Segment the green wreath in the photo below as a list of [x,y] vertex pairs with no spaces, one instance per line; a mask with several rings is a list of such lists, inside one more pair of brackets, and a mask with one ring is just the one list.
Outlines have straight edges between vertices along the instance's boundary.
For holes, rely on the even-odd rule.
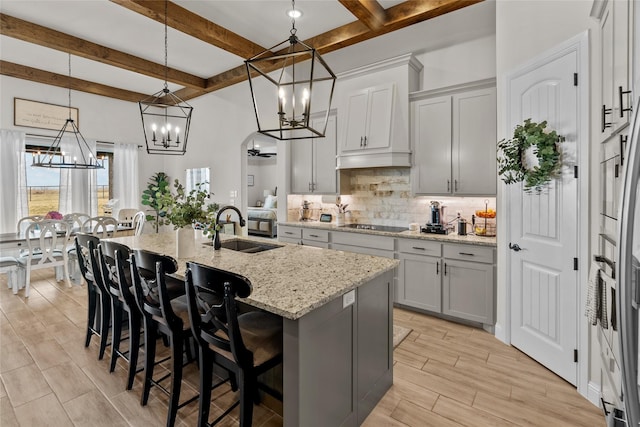
[[[546,184],[556,177],[559,171],[561,154],[556,144],[563,142],[564,138],[558,135],[555,131],[545,132],[547,122],[536,123],[527,118],[523,125],[519,125],[515,128],[513,138],[500,140],[497,146],[499,152],[498,159],[498,173],[506,184],[524,182],[524,190],[528,192],[534,189],[540,192]],[[530,147],[534,147],[533,152],[538,160],[538,165],[528,168],[523,164],[523,156]]]

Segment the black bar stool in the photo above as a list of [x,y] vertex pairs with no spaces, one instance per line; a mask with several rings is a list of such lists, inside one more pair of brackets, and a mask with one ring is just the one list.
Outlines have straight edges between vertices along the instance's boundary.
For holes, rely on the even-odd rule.
[[[239,315],[235,297],[246,298],[252,293],[252,285],[247,278],[234,273],[188,261],[185,281],[191,330],[199,348],[200,366],[200,393],[198,426],[202,427],[216,424],[240,403],[240,427],[252,426],[253,402],[258,403],[258,387],[282,400],[280,393],[258,383],[258,376],[281,363],[283,359],[283,326],[281,317],[261,311],[252,311]],[[213,363],[226,369],[232,373],[232,389],[239,385],[240,399],[209,425],[208,421],[211,396]]]
[[[169,408],[167,418],[167,426],[174,426],[178,409],[196,400],[197,396],[179,404],[183,366],[183,352],[187,352],[187,364],[195,360],[189,350],[191,335],[186,302],[184,282],[167,275],[177,272],[177,262],[171,257],[144,250],[134,250],[130,257],[130,266],[137,304],[143,309],[144,335],[144,379],[141,404],[146,406],[152,384],[157,387],[169,396]],[[167,336],[172,356],[156,362],[156,343],[159,332]],[[170,373],[157,379],[152,378],[155,365],[171,358]],[[162,386],[160,382],[169,377],[171,378],[171,384],[169,389]]]
[[[88,347],[91,339],[93,335],[100,337],[99,355],[98,357],[101,361],[105,352],[110,324],[110,312],[111,312],[109,292],[104,284],[100,270],[100,266],[97,259],[96,249],[100,239],[90,234],[84,233],[77,233],[75,237],[76,252],[81,273],[87,283],[88,301],[88,315],[85,347]],[[100,308],[100,320],[96,316],[98,303]]]

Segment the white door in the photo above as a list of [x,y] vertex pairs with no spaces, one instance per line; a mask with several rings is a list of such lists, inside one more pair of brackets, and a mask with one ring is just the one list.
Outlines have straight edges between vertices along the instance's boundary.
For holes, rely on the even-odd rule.
[[578,92],[573,80],[578,68],[578,56],[575,50],[562,54],[523,74],[513,76],[509,83],[507,119],[511,130],[528,118],[538,122],[546,120],[548,129],[554,129],[567,140],[561,144],[562,156],[562,174],[541,193],[524,193],[522,184],[510,184],[505,194],[509,208],[508,239],[514,250],[509,251],[511,299],[511,344],[518,348],[574,385],[577,379],[577,365],[574,361],[574,351],[577,347],[578,271],[574,270],[574,258],[578,258],[577,235],[578,225],[577,180],[574,176],[574,167],[577,163],[578,107]]

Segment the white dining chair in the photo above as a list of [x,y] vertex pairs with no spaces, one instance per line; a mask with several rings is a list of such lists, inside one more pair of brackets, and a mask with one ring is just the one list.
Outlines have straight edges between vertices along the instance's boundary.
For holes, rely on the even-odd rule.
[[[34,222],[27,227],[26,232],[27,254],[18,258],[19,267],[25,271],[25,297],[29,297],[31,273],[34,270],[49,268],[56,268],[56,280],[64,279],[68,287],[72,287],[69,275],[68,266],[68,255],[66,250],[66,246],[71,230],[67,223],[61,220],[44,220],[40,222]],[[63,274],[59,274],[61,269]],[[33,240],[32,237],[38,237]]]
[[23,217],[18,220],[17,227],[17,233],[20,233],[27,229],[27,228],[31,223],[44,221],[43,220],[46,218],[42,215],[32,215],[34,216],[29,216]]
[[90,218],[90,214],[76,212],[64,215],[62,220],[69,224],[71,231],[69,239],[66,245],[66,249],[69,256],[69,274],[72,280],[76,284],[80,282],[80,274],[77,261],[76,260],[74,235],[76,231],[81,231],[84,223]]
[[82,232],[89,233],[99,238],[105,238],[114,236],[117,230],[118,226],[118,222],[115,218],[108,216],[96,216],[88,219],[83,223],[82,228]]
[[13,289],[13,294],[17,294],[18,290],[24,286],[19,279],[19,266],[18,259],[12,256],[4,256],[0,258],[0,274],[7,274],[7,280],[8,288]]
[[126,226],[130,226],[134,225],[134,218],[138,211],[138,209],[130,208],[123,208],[118,211],[117,219],[118,223]]
[[143,211],[139,211],[134,215],[133,220],[133,225],[135,229],[134,235],[137,236],[141,235],[143,233],[144,227],[146,220],[146,215]]

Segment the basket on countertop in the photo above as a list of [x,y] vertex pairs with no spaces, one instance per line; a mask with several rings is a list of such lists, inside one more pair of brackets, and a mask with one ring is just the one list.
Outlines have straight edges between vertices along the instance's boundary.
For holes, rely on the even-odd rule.
[[478,210],[475,212],[476,218],[475,226],[473,231],[475,235],[481,236],[492,237],[496,236],[496,214],[495,210],[485,208],[485,210]]

